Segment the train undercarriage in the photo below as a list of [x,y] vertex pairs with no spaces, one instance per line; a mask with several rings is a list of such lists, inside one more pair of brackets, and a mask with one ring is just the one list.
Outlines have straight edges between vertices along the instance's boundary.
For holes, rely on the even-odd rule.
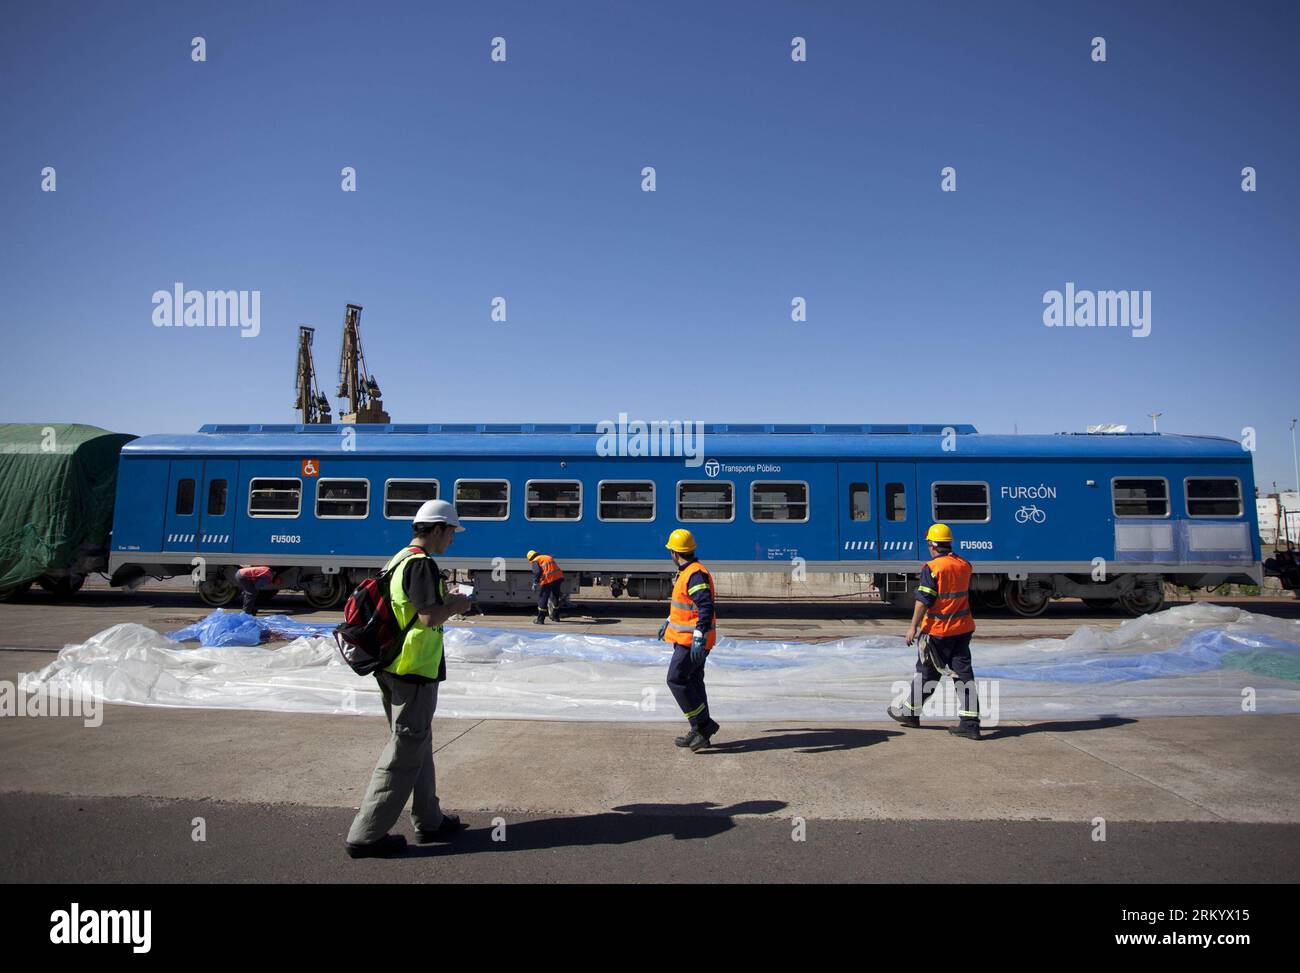
[[[1018,576],[1005,574],[974,574],[970,583],[974,608],[1003,609],[1026,619],[1042,615],[1054,599],[1078,598],[1097,611],[1120,610],[1134,617],[1160,610],[1165,604],[1165,583],[1208,589],[1227,582],[1252,583],[1250,577],[1213,574],[1166,576],[1155,574],[1117,574],[1099,581],[1086,574],[1023,574]],[[298,591],[313,608],[323,610],[339,607],[358,582],[377,573],[373,568],[322,570],[318,567],[278,567],[282,585],[259,593],[259,603],[266,604],[281,591]],[[606,587],[613,596],[666,602],[672,589],[672,574],[665,572],[573,572],[566,574],[562,593],[569,598],[577,597],[582,586]],[[481,606],[523,606],[535,603],[531,571],[466,569],[455,576],[474,585],[476,599]],[[238,601],[240,593],[235,581],[235,565],[209,566],[204,578],[194,584],[199,600],[211,607],[226,607]],[[901,614],[911,613],[919,576],[905,573],[877,573],[869,575],[883,602]],[[111,579],[114,586],[136,587],[149,577],[161,578],[180,574],[174,565],[135,565],[119,569]]]
[[[1164,589],[1166,578],[1155,574],[1120,574],[1103,581],[1096,581],[1086,574],[1027,574],[1017,577],[1001,574],[974,574],[971,580],[971,599],[977,612],[979,608],[1006,609],[1017,616],[1029,618],[1041,616],[1053,600],[1072,597],[1080,599],[1090,608],[1100,611],[1121,610],[1134,617],[1160,610],[1165,602]],[[900,611],[911,613],[918,581],[917,575],[879,574],[872,577],[884,600]],[[1222,583],[1226,578],[1197,576],[1176,582],[1193,587],[1212,587]]]

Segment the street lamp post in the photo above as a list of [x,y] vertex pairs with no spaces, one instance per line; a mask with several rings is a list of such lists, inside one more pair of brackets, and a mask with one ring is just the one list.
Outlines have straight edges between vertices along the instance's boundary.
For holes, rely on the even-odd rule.
[[1296,439],[1296,432],[1297,418],[1292,418],[1290,427],[1293,445],[1293,465],[1295,469],[1295,488],[1300,494],[1300,462],[1297,462]]

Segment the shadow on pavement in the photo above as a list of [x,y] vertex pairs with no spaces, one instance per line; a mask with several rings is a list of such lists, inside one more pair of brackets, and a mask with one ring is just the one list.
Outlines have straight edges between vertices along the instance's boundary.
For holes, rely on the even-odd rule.
[[1137,723],[1138,719],[1113,716],[1102,716],[1092,720],[1058,721],[1045,721],[1022,726],[1003,726],[983,731],[983,740],[990,740],[1014,737],[1043,732],[1062,733],[1105,729]]
[[404,857],[423,857],[505,851],[511,852],[596,845],[620,845],[668,835],[680,841],[709,838],[734,829],[734,815],[772,814],[787,807],[784,801],[766,800],[721,806],[706,802],[683,804],[626,804],[603,813],[505,823],[504,840],[493,840],[493,836],[502,832],[492,826],[463,830],[453,842],[409,846]]
[[842,751],[857,749],[883,742],[890,737],[902,735],[901,731],[863,728],[816,728],[804,727],[771,729],[763,732],[775,735],[741,740],[722,740],[707,749],[700,751],[698,755],[747,753],[789,749],[811,754]]

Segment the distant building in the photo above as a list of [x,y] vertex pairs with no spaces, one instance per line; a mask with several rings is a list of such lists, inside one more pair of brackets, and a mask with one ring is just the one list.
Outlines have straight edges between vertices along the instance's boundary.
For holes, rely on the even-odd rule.
[[1286,542],[1288,538],[1292,544],[1300,543],[1300,494],[1295,491],[1287,491],[1257,498],[1256,502],[1260,536],[1263,544],[1274,545]]

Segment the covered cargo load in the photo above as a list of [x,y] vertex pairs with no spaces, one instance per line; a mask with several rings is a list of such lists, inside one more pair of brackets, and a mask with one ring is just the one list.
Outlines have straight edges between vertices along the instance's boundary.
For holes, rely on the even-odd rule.
[[105,569],[113,514],[119,454],[123,445],[137,437],[82,424],[10,424],[0,424],[0,599],[7,598],[37,582],[57,592],[68,594],[79,588],[87,572]]

